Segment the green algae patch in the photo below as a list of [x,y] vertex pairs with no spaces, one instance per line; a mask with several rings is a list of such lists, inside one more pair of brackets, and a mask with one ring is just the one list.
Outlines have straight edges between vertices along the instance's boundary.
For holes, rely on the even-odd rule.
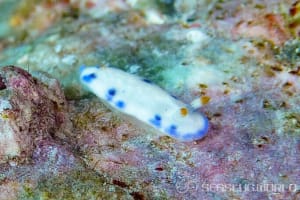
[[279,61],[284,61],[288,63],[292,64],[292,66],[296,66],[299,64],[300,60],[300,42],[297,38],[296,40],[290,40],[286,42],[282,48],[281,48],[276,56]]
[[184,43],[179,41],[171,41],[167,40],[164,36],[157,33],[145,30],[140,30],[149,32],[144,36],[140,37],[134,46],[126,43],[113,48],[106,48],[101,50],[98,54],[100,58],[99,60],[104,60],[110,66],[119,68],[130,73],[136,74],[142,77],[149,79],[157,84],[162,86],[164,83],[164,78],[162,74],[164,70],[171,69],[178,65],[182,60],[184,56],[184,52],[180,51],[183,47]]
[[52,176],[44,177],[39,180],[36,187],[32,187],[31,185],[24,184],[21,194],[19,195],[19,199],[61,199],[70,200],[79,199],[83,200],[98,199],[131,199],[131,197],[124,191],[117,186],[111,185],[107,183],[105,179],[98,174],[94,172],[90,171],[79,171],[81,170],[50,177]]

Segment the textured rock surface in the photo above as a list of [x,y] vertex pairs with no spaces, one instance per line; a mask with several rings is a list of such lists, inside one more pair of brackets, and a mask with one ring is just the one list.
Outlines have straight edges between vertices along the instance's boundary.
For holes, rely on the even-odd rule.
[[[54,79],[41,72],[35,74],[39,79],[34,78],[26,71],[14,66],[7,66],[0,69],[1,86],[0,97],[0,150],[1,165],[0,170],[1,174],[0,199],[34,199],[38,198],[55,199],[73,199],[110,198],[117,199],[124,198],[131,199],[131,196],[117,186],[106,184],[107,180],[95,173],[86,169],[81,161],[72,151],[76,150],[72,145],[74,135],[71,133],[72,127],[69,117],[67,103],[58,82]],[[85,192],[82,196],[80,191]],[[67,140],[70,144],[65,144]],[[102,187],[98,188],[99,183]],[[74,193],[73,190],[79,191]]]
[[[0,199],[158,199],[279,199],[300,199],[300,119],[299,16],[300,5],[298,1],[270,1],[252,0],[216,1],[176,0],[172,1],[120,0],[74,0],[42,1],[28,0],[22,1],[0,1],[0,59],[0,67],[12,64],[22,67],[25,71],[11,67],[1,68],[0,91],[1,96],[0,105],[2,136],[0,140],[0,172]],[[210,123],[209,135],[200,141],[181,143],[168,137],[160,137],[136,121],[109,109],[80,85],[78,78],[79,65],[96,65],[113,66],[149,79],[186,103],[203,96],[210,101],[200,110],[208,116]],[[61,83],[63,92],[59,89],[58,81],[35,71],[47,72]],[[34,79],[26,71],[32,72]]]
[[38,140],[48,137],[52,137],[61,132],[70,125],[68,122],[67,104],[58,82],[54,79],[49,78],[45,75],[39,74],[41,79],[39,80],[33,77],[26,71],[20,68],[12,66],[9,66],[0,68],[1,89],[0,94],[0,138],[0,151],[1,163],[13,158],[27,159],[31,157],[31,154]]

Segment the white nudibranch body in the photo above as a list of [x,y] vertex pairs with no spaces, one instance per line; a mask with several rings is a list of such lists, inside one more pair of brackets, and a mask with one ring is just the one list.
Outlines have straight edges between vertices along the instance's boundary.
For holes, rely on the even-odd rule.
[[107,102],[113,107],[124,113],[133,117],[176,139],[183,141],[191,141],[199,139],[206,135],[208,128],[208,119],[199,113],[190,111],[185,104],[171,96],[159,87],[153,84],[149,81],[140,77],[130,74],[116,68],[104,67],[80,67],[80,79],[83,84],[89,88],[89,90],[99,97],[103,101]]

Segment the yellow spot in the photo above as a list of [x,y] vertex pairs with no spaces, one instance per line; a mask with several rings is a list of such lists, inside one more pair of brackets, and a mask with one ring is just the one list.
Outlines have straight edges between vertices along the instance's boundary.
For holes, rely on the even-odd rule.
[[188,109],[186,108],[182,108],[181,107],[180,112],[182,116],[186,116],[188,113]]
[[208,96],[202,96],[201,99],[202,106],[203,105],[207,104],[210,100],[210,97]]

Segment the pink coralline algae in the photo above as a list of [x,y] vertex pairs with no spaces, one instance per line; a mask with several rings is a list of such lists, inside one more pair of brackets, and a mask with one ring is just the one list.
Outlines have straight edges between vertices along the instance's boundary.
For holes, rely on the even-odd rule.
[[71,153],[70,148],[66,147],[48,139],[39,142],[34,150],[34,151],[32,155],[33,162],[35,163],[34,168],[39,169],[40,169],[42,174],[52,173],[53,174],[61,174],[61,173],[69,171],[75,168],[80,167],[79,163],[80,163],[78,159]]
[[37,142],[38,141],[44,138],[53,137],[61,137],[63,132],[69,127],[66,111],[67,105],[63,94],[57,81],[46,76],[45,74],[43,78],[40,79],[46,82],[42,82],[33,77],[26,71],[20,68],[13,66],[8,66],[0,68],[0,139],[0,162],[5,162],[11,159],[17,160],[20,162],[26,161],[30,156]]

